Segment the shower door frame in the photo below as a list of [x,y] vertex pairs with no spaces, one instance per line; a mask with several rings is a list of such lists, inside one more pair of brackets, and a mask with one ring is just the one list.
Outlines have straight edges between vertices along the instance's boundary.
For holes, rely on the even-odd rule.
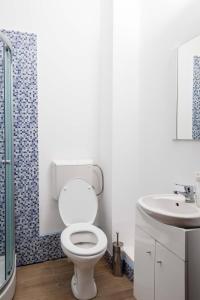
[[5,174],[5,266],[4,275],[5,281],[0,287],[0,297],[2,292],[7,285],[14,273],[15,267],[15,249],[14,226],[14,171],[13,138],[13,102],[12,104],[13,93],[12,84],[13,86],[12,73],[12,47],[10,42],[6,36],[0,31],[0,39],[3,43],[3,51],[4,73],[4,158],[1,163],[4,164]]
[[15,252],[14,241],[14,185],[13,181],[14,177],[13,164],[14,159],[13,150],[13,122],[12,118],[13,114],[12,103],[12,55],[11,50],[7,45],[4,48],[4,103],[5,107],[4,111],[5,129],[5,162],[4,160],[5,168],[5,188],[6,196],[5,194],[6,200],[6,244],[5,267],[5,276],[6,282],[12,274],[14,263],[14,256]]

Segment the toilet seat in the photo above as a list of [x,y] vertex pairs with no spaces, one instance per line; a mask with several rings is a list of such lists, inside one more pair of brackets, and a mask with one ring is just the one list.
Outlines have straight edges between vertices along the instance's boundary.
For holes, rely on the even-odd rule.
[[[104,251],[107,246],[107,238],[105,234],[102,230],[95,226],[87,223],[77,223],[71,225],[67,228],[62,231],[61,236],[61,241],[62,247],[73,254],[80,256],[91,256],[96,255]],[[94,246],[93,246],[89,248],[85,248],[78,246],[72,242],[71,238],[73,234],[77,234],[80,233],[80,243],[82,243],[81,237],[81,233],[91,233],[96,236],[97,241]]]

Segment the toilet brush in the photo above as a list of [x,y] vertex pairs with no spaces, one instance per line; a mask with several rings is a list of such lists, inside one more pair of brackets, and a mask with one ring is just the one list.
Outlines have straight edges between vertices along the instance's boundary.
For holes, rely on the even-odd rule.
[[122,253],[121,249],[123,245],[123,243],[121,242],[119,242],[119,232],[116,233],[117,238],[116,242],[113,242],[113,261],[112,265],[113,269],[113,273],[114,275],[119,277],[123,275],[122,270]]

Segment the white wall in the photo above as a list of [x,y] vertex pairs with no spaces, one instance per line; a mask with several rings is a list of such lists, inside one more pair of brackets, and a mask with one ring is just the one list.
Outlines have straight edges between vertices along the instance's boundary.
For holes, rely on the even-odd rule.
[[39,167],[40,189],[40,230],[42,234],[60,231],[63,227],[59,214],[56,202],[51,199],[51,187],[50,164],[53,159],[68,159],[95,158],[103,168],[105,179],[105,194],[99,202],[99,223],[108,235],[109,247],[111,251],[112,234],[119,229],[122,240],[127,244],[132,244],[133,238],[133,194],[132,181],[137,179],[136,172],[137,156],[131,155],[137,149],[137,102],[135,101],[137,92],[137,63],[136,54],[138,45],[137,38],[137,1],[127,0],[123,1],[91,0],[42,0],[28,1],[24,0],[12,1],[3,0],[1,4],[0,19],[0,28],[37,33],[38,39],[38,66],[39,108]]
[[[194,182],[194,172],[200,169],[200,142],[174,141],[176,127],[177,75],[176,63],[177,55],[177,47],[200,33],[200,5],[198,1],[181,0],[165,1],[154,0],[150,1],[146,0],[139,1],[139,7],[136,1],[121,1],[115,0],[113,4],[113,80],[112,113],[110,113],[112,133],[112,139],[111,152],[112,160],[110,177],[112,186],[111,194],[112,200],[112,236],[118,230],[125,245],[129,256],[134,257],[134,210],[137,199],[143,195],[151,193],[171,193],[174,189],[174,182],[186,184]],[[110,137],[110,129],[107,137]]]
[[175,0],[165,1],[153,0],[151,1],[143,0],[141,9],[142,13],[141,22],[140,44],[139,79],[140,83],[139,90],[140,94],[139,101],[139,150],[140,154],[139,159],[139,178],[140,184],[137,190],[142,195],[153,193],[168,193],[173,191],[175,182],[186,184],[194,182],[194,172],[200,169],[200,143],[189,141],[173,141],[175,129],[176,103],[177,98],[176,69],[177,47],[195,36],[200,34],[200,2],[196,0]]
[[40,225],[42,234],[60,230],[62,226],[58,213],[56,202],[52,201],[50,193],[50,162],[54,159],[63,159],[92,158],[97,159],[103,168],[105,176],[105,187],[104,196],[100,204],[100,224],[108,235],[109,247],[111,251],[111,237],[118,229],[131,257],[133,253],[134,239],[134,207],[138,197],[146,194],[172,192],[174,182],[191,183],[194,179],[194,171],[200,170],[200,142],[172,142],[175,131],[176,101],[176,51],[178,46],[200,33],[200,4],[198,0],[171,0],[165,1],[155,0],[147,1],[117,0],[113,1],[101,0],[41,0],[28,1],[24,0],[12,1],[2,0],[1,4],[0,17],[0,28],[34,32],[38,35],[39,113],[40,191]]
[[[55,10],[58,4],[58,1],[53,2],[52,9],[48,9],[49,21],[46,25],[44,33],[50,30],[56,38],[54,42],[54,48],[51,48],[52,42],[49,36],[45,36],[43,52],[40,52],[40,58],[41,70],[45,70],[48,72],[41,72],[40,83],[41,90],[40,97],[41,99],[39,109],[40,115],[39,119],[40,155],[40,223],[41,233],[46,233],[60,230],[62,228],[56,202],[52,201],[50,190],[51,185],[49,167],[52,159],[79,159],[84,158],[95,159],[97,155],[98,143],[98,112],[99,90],[99,50],[100,28],[100,13],[99,0],[69,1],[63,0],[55,19]],[[53,75],[47,67],[49,64],[53,64]],[[47,49],[52,49],[50,50],[47,56]]]
[[36,33],[38,37],[38,75],[39,97],[39,162],[40,166],[39,170],[40,184],[40,226],[41,234],[49,233],[59,231],[62,227],[62,223],[60,219],[57,207],[57,203],[51,199],[50,164],[53,159],[67,159],[96,158],[98,150],[98,123],[99,81],[100,19],[101,15],[100,6],[100,0],[41,0],[28,1],[24,0],[12,1],[1,0],[0,21],[0,28],[11,30],[27,31]]
[[106,0],[101,0],[101,25],[100,48],[100,87],[99,110],[100,114],[99,117],[99,138],[98,161],[99,165],[102,167],[104,174],[104,184],[105,186],[104,193],[99,202],[99,223],[104,231],[106,232],[108,239],[108,247],[111,252],[112,246],[112,121],[113,99],[113,91],[112,87],[113,75],[113,2]]
[[139,18],[137,1],[128,0],[122,1],[118,0],[112,1],[101,1],[102,13],[102,20],[101,24],[102,28],[101,66],[100,111],[100,135],[99,162],[103,168],[105,179],[105,189],[101,204],[101,208],[100,223],[107,234],[109,242],[108,249],[112,253],[112,240],[116,238],[115,234],[118,230],[120,234],[120,239],[124,241],[126,250],[131,256],[130,252],[133,253],[134,230],[134,204],[133,197],[134,193],[133,182],[137,182],[137,161],[138,157],[136,155],[138,144],[137,130],[138,118],[138,87],[137,75],[138,69],[137,59],[138,51],[138,24]]
[[114,2],[113,43],[113,132],[112,155],[112,197],[113,219],[112,225],[113,235],[116,239],[115,232],[119,230],[120,238],[124,243],[126,252],[133,258],[134,228],[134,222],[135,218],[134,213],[134,198],[136,195],[136,191],[138,179],[138,89],[138,62],[139,40],[139,20],[140,14],[138,1],[126,0],[116,0]]

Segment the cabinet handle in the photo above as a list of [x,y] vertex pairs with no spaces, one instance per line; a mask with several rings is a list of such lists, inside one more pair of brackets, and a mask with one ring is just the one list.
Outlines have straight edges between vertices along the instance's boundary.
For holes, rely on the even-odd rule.
[[158,264],[162,264],[162,261],[160,260],[157,261]]
[[147,254],[151,254],[151,251],[146,251]]

